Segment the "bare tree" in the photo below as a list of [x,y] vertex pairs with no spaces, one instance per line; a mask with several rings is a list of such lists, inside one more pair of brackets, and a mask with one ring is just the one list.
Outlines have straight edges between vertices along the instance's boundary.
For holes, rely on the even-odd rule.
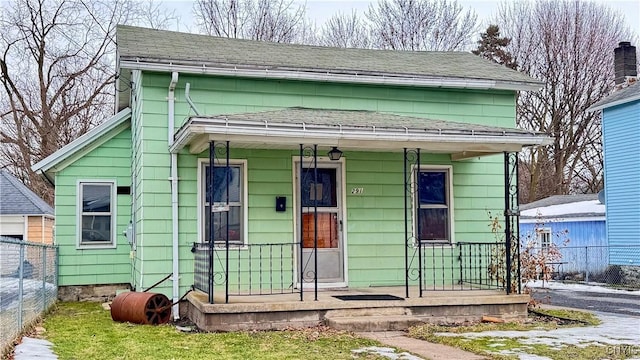
[[308,38],[307,23],[305,17],[305,5],[294,7],[294,0],[197,0],[194,6],[194,14],[198,25],[201,31],[207,34],[215,36],[288,43],[300,42]]
[[602,186],[602,161],[600,141],[600,114],[585,111],[592,104],[608,94],[613,87],[613,50],[619,41],[632,39],[632,33],[624,24],[623,15],[613,12],[607,5],[578,0],[570,1],[556,1],[545,0],[534,2],[511,2],[502,4],[495,22],[511,40],[507,48],[514,58],[519,70],[545,82],[541,91],[520,93],[517,104],[518,125],[523,128],[550,133],[554,138],[553,145],[526,152],[521,163],[522,186],[521,191],[523,201],[529,202],[554,194],[565,194],[571,191],[598,191]]
[[462,7],[456,1],[440,0],[380,0],[375,6],[371,4],[366,15],[370,25],[370,30],[373,47],[386,49],[401,50],[410,50],[445,51],[464,50],[471,44],[473,36],[477,31],[477,15],[471,10],[464,12]]
[[[114,82],[116,75],[113,69],[114,55],[114,32],[116,24],[141,22],[147,11],[159,8],[141,3],[131,1],[39,0],[16,0],[2,3],[2,16],[0,20],[0,156],[0,167],[7,168],[46,200],[52,202],[52,191],[42,179],[31,171],[31,165],[41,160],[84,133],[113,111]],[[167,23],[159,12],[153,17],[160,24]]]
[[162,29],[173,30],[180,26],[181,16],[176,15],[175,11],[170,11],[164,8],[159,1],[149,0],[140,2],[138,5],[140,8],[136,9],[137,14],[135,23],[154,29]]
[[370,40],[368,34],[368,27],[364,19],[360,18],[355,10],[349,14],[339,13],[334,15],[323,25],[320,37],[320,41],[322,45],[329,46],[347,48],[366,48],[370,47]]

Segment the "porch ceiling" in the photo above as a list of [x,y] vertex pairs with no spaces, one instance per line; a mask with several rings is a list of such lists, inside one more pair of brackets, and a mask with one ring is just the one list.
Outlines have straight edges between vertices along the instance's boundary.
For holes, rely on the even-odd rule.
[[288,108],[282,110],[226,115],[191,117],[174,135],[175,142],[170,151],[176,152],[188,146],[190,152],[196,154],[206,150],[209,141],[229,141],[238,147],[257,148],[295,149],[302,143],[329,147],[336,146],[343,150],[384,151],[400,151],[404,148],[419,148],[425,151],[439,153],[450,153],[455,160],[509,151],[520,151],[522,147],[548,145],[552,139],[545,134],[516,129],[420,118],[371,111],[349,110],[334,110],[299,108]]

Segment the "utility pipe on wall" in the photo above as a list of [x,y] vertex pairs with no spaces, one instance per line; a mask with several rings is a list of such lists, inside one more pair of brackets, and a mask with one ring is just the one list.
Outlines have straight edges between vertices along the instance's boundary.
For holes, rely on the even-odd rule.
[[191,108],[197,116],[200,116],[200,113],[195,105],[192,100],[190,96],[190,83],[186,83],[185,90],[185,98],[187,102],[190,106]]
[[[174,319],[179,319],[179,249],[178,226],[178,185],[177,162],[177,153],[170,152],[170,171],[171,193],[172,232],[172,300],[173,306],[172,311]],[[178,82],[179,72],[172,72],[171,81],[169,85],[168,98],[168,149],[173,145],[175,126],[175,88]]]

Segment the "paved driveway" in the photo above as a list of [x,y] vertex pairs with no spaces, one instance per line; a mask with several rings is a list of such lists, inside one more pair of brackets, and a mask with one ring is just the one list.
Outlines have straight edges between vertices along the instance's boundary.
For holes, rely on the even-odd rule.
[[630,291],[612,289],[599,286],[592,286],[576,284],[565,284],[552,282],[545,284],[545,288],[540,287],[540,283],[535,284],[532,295],[538,301],[544,304],[581,309],[592,311],[635,316],[640,316],[640,290]]

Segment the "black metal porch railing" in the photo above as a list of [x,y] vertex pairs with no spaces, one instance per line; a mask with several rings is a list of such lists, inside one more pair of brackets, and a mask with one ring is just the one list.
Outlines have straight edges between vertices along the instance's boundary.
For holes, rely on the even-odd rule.
[[[220,287],[220,292],[228,291],[227,296],[260,295],[267,295],[297,293],[301,291],[297,285],[296,272],[296,265],[294,252],[299,250],[299,243],[286,243],[252,244],[230,248],[228,252],[224,243],[216,244],[212,250],[208,244],[194,243],[192,249],[194,256],[194,288],[209,294],[212,299],[215,288]],[[228,262],[226,256],[227,252],[229,255]]]
[[420,292],[427,290],[438,291],[461,290],[486,290],[495,289],[504,290],[506,273],[505,248],[505,243],[478,243],[462,242],[450,245],[422,242],[420,248],[415,247],[416,252],[421,252],[421,264],[420,269],[414,269],[421,272]]
[[[229,302],[229,296],[297,293],[303,301],[303,283],[313,284],[314,299],[318,301],[318,200],[314,198],[310,203],[305,204],[300,200],[295,205],[299,220],[296,231],[298,239],[304,239],[307,234],[313,241],[313,246],[306,247],[312,262],[304,261],[302,241],[266,244],[251,244],[237,245],[230,242],[229,214],[230,198],[230,150],[228,141],[218,143],[211,141],[209,145],[209,162],[206,198],[211,210],[205,215],[209,218],[207,243],[193,245],[194,261],[194,288],[208,294],[210,303],[214,303],[214,292],[224,296],[224,302]],[[421,199],[420,188],[416,182],[421,171],[421,149],[404,149],[404,244],[399,241],[398,246],[404,246],[406,297],[409,297],[409,286],[419,285],[419,295],[423,295],[423,290],[467,290],[500,289],[507,293],[520,292],[520,258],[518,242],[518,213],[517,153],[505,153],[505,241],[501,243],[479,243],[459,242],[451,245],[417,240],[417,234],[422,234],[421,221],[417,221],[419,208],[415,206],[414,199]],[[313,179],[312,184],[318,183],[318,166],[317,145],[311,147],[300,144],[298,182],[303,184],[305,179]],[[313,235],[306,233],[302,225],[303,205],[313,214]],[[216,168],[225,168],[226,177],[216,175]],[[297,187],[297,198],[302,199],[301,185]],[[222,210],[214,211],[214,204],[222,204]]]
[[454,244],[435,243],[431,240],[419,239],[423,226],[422,221],[417,221],[419,214],[415,199],[422,199],[417,174],[421,174],[421,165],[425,158],[420,149],[405,149],[403,170],[404,176],[405,287],[405,296],[409,298],[410,284],[419,284],[419,296],[423,297],[423,291],[427,289],[440,290],[503,289],[508,294],[521,292],[519,233],[518,186],[518,154],[513,152],[504,152],[504,217],[504,243],[475,243],[461,242]]

